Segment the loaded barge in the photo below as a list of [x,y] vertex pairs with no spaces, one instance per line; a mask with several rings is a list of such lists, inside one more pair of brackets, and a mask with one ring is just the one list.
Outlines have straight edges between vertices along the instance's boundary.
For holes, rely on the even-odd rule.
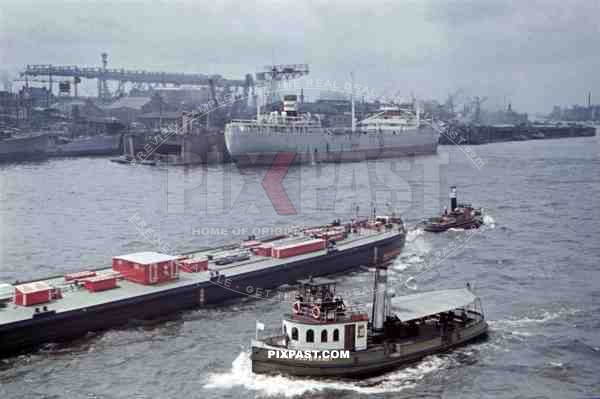
[[116,256],[112,259],[112,267],[95,270],[88,270],[25,283],[0,284],[0,317],[0,358],[32,349],[44,343],[59,342],[77,338],[91,331],[99,331],[137,320],[151,319],[172,314],[178,311],[221,303],[244,295],[256,298],[278,299],[274,289],[285,284],[291,284],[299,279],[338,273],[369,264],[377,253],[391,260],[399,254],[404,244],[406,231],[400,218],[372,216],[342,224],[339,220],[323,227],[302,230],[293,236],[257,240],[252,237],[238,245],[203,250],[179,256],[174,256],[152,252],[145,252]]

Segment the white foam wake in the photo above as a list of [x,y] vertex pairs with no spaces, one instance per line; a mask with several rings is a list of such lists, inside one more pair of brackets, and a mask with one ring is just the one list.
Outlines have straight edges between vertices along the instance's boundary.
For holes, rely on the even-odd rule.
[[254,374],[251,370],[251,361],[249,352],[244,351],[233,361],[231,370],[224,373],[210,374],[204,389],[229,389],[235,386],[241,386],[249,390],[257,392],[261,396],[276,396],[295,397],[310,392],[317,392],[326,390],[351,391],[363,394],[374,394],[390,392],[396,392],[415,387],[417,382],[421,380],[427,375],[448,365],[448,360],[435,356],[428,357],[414,367],[405,368],[377,377],[358,382],[346,381],[304,379],[280,376],[270,376]]
[[424,236],[413,236],[412,240],[407,240],[401,254],[394,262],[392,269],[398,272],[401,272],[421,264],[426,260],[426,256],[431,252],[431,244]]
[[495,222],[494,218],[490,215],[486,213],[483,217],[484,225],[492,229],[496,228],[495,227]]
[[496,328],[498,327],[502,328],[504,326],[517,327],[521,327],[534,324],[540,324],[545,323],[552,320],[571,315],[575,314],[580,310],[569,308],[556,311],[544,311],[538,315],[533,317],[526,316],[518,319],[509,319],[503,320],[489,321],[489,324]]
[[407,231],[406,237],[406,241],[408,242],[412,242],[414,241],[425,234],[425,232],[422,228],[412,227],[407,227],[408,233]]

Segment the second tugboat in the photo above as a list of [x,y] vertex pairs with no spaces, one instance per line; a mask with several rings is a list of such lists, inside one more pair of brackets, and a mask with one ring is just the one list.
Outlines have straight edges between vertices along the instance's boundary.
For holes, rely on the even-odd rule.
[[[300,280],[300,291],[292,312],[283,318],[281,334],[252,342],[252,369],[254,373],[333,378],[357,378],[377,375],[432,354],[441,352],[486,335],[488,327],[484,317],[479,298],[472,293],[469,286],[465,289],[453,289],[419,293],[389,299],[386,294],[387,282],[387,265],[380,261],[375,271],[374,292],[371,323],[368,314],[364,309],[346,307],[341,297],[335,295],[335,281],[323,278]],[[264,328],[261,322],[256,327]]]
[[450,212],[447,208],[442,216],[427,219],[419,224],[418,226],[429,232],[442,232],[454,228],[473,229],[478,228],[484,224],[483,213],[482,208],[473,208],[471,204],[457,204],[456,186],[452,186],[450,190]]

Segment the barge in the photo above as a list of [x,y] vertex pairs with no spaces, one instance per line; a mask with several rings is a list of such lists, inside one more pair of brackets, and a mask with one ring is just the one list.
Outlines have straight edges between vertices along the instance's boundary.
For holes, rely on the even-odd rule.
[[446,351],[486,335],[488,328],[479,299],[469,288],[431,291],[391,298],[387,296],[387,266],[376,265],[371,320],[366,308],[346,306],[342,298],[335,294],[335,281],[323,278],[300,281],[300,292],[291,312],[284,317],[280,334],[258,340],[258,326],[263,327],[262,323],[257,323],[257,339],[252,341],[252,371],[258,374],[283,375],[317,378],[365,378],[381,374],[429,355]]
[[100,331],[134,321],[167,316],[182,310],[217,304],[244,296],[258,298],[277,299],[276,288],[303,278],[339,273],[369,264],[377,250],[391,260],[399,254],[405,242],[406,230],[400,218],[372,216],[343,224],[338,221],[319,228],[299,231],[295,237],[283,237],[258,240],[252,237],[238,245],[202,250],[178,256],[149,252],[122,255],[113,257],[112,267],[78,272],[25,283],[1,284],[3,293],[9,292],[0,303],[0,358],[30,350],[46,343],[66,341],[80,337],[91,331]]

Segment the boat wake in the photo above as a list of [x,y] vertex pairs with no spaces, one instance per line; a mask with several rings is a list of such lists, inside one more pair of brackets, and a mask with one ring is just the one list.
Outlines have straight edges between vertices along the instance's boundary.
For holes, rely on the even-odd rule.
[[423,228],[419,228],[415,226],[407,226],[407,230],[406,241],[408,242],[412,242],[416,240],[421,236],[425,235],[425,232]]
[[564,317],[573,315],[579,312],[579,309],[568,308],[557,310],[558,311],[543,311],[537,315],[527,316],[521,318],[515,319],[498,320],[494,321],[488,321],[489,324],[496,329],[502,329],[518,327],[523,327],[537,324],[541,324]]
[[294,397],[309,393],[331,390],[336,391],[351,391],[363,394],[377,394],[401,391],[415,387],[417,383],[433,372],[450,367],[452,363],[448,357],[431,356],[426,358],[415,366],[401,369],[381,376],[359,381],[353,381],[319,380],[280,376],[271,376],[254,374],[251,369],[250,352],[242,351],[232,363],[232,368],[228,372],[209,375],[208,380],[203,388],[208,389],[229,389],[235,386],[241,386],[249,390],[254,391],[260,396],[277,396]]
[[406,272],[410,272],[420,267],[427,260],[427,256],[431,251],[431,244],[423,237],[418,237],[407,241],[402,253],[394,262],[392,266],[392,271],[399,275],[401,275]]
[[485,215],[484,213],[483,219],[484,223],[483,226],[486,226],[492,229],[496,228],[495,227],[495,223],[496,223],[492,216],[486,213]]

